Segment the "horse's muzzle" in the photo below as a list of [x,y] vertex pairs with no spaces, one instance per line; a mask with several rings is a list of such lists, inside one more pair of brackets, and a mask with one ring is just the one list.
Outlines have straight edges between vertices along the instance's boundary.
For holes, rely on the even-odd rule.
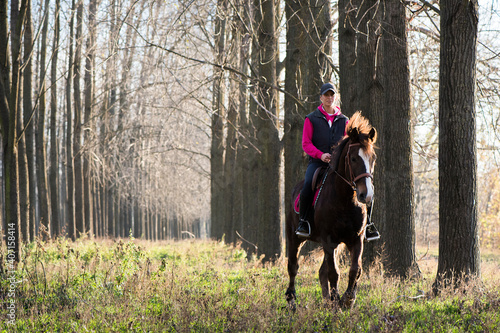
[[356,189],[357,200],[362,203],[366,204],[370,203],[373,199],[373,185],[371,179],[371,177],[364,177],[364,182],[360,182],[360,184],[357,184]]

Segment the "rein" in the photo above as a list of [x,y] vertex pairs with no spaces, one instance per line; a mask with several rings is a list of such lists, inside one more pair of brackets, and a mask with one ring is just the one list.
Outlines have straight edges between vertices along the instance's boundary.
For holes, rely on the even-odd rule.
[[318,194],[314,203],[314,207],[315,207],[317,202],[319,198],[324,185],[326,180],[329,173],[328,170],[330,169],[330,165],[329,164],[325,172],[321,185],[319,189]]
[[345,157],[345,163],[348,167],[351,180],[351,181],[347,180],[346,178],[339,174],[337,170],[335,170],[335,173],[343,180],[355,191],[357,190],[356,185],[356,183],[359,179],[367,177],[373,179],[373,175],[370,173],[362,173],[356,176],[355,177],[350,163],[350,150],[352,146],[360,146],[360,143],[351,143],[353,144],[349,144],[348,150]]

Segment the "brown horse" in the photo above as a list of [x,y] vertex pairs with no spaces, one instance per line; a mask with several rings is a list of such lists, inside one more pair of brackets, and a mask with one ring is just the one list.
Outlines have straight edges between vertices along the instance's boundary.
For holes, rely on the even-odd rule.
[[[378,133],[360,113],[356,112],[350,119],[346,130],[347,134],[333,150],[332,158],[327,170],[319,196],[315,204],[314,217],[311,222],[311,235],[309,240],[322,244],[324,256],[319,272],[319,278],[323,297],[328,298],[337,303],[343,308],[350,308],[355,303],[357,284],[362,272],[361,257],[362,259],[364,233],[367,219],[366,206],[373,198],[372,174],[376,156],[373,148]],[[286,294],[287,301],[293,305],[296,298],[295,287],[295,279],[298,269],[297,257],[300,245],[306,240],[294,234],[298,225],[299,217],[292,208],[287,216],[286,227],[289,285]],[[347,289],[341,299],[338,290],[338,283],[339,275],[336,255],[337,247],[341,243],[345,244],[351,255],[351,264]],[[292,197],[292,206],[302,187],[303,181],[295,186]]]

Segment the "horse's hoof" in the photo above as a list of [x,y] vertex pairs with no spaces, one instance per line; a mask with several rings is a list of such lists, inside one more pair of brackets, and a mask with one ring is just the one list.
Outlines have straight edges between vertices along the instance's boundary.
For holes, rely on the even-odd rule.
[[338,304],[340,304],[341,298],[340,300],[340,295],[337,293],[332,293],[330,297],[330,300],[335,303]]
[[340,307],[345,310],[350,309],[352,308],[355,302],[356,298],[356,296],[354,295],[345,293],[340,300]]
[[291,303],[290,302],[295,300],[296,298],[296,294],[294,289],[292,289],[288,288],[285,294],[287,302]]

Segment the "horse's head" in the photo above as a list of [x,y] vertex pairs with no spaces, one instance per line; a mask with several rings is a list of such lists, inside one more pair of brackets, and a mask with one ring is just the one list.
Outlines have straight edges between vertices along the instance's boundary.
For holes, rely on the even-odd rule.
[[377,137],[377,132],[369,123],[366,118],[362,117],[360,112],[356,112],[349,121],[347,129],[347,135],[349,139],[347,151],[345,159],[346,175],[355,189],[358,201],[365,203],[369,203],[373,198],[374,191],[372,179],[372,176],[376,158],[374,147]]

